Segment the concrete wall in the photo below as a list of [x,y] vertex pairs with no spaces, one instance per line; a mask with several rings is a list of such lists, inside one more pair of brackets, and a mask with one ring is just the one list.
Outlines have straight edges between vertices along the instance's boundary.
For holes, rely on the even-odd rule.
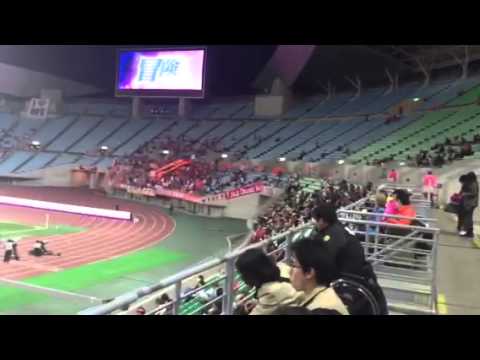
[[224,216],[229,218],[242,219],[249,219],[258,211],[258,207],[260,200],[260,194],[254,194],[245,196],[232,200],[223,201],[217,204],[226,206],[224,212]]
[[22,177],[35,179],[34,180],[28,181],[15,182],[14,185],[35,186],[67,187],[71,187],[71,170],[76,166],[72,165],[65,165],[61,166],[22,173]]
[[255,115],[259,117],[273,117],[282,115],[286,109],[287,101],[284,96],[260,95],[255,97]]

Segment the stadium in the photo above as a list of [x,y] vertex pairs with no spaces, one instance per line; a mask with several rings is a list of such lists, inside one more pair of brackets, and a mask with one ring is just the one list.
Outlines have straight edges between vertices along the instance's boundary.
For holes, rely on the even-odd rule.
[[471,315],[480,314],[479,284],[475,277],[480,259],[477,170],[480,151],[480,46],[460,45],[393,45],[159,46],[150,47],[1,45],[0,50],[0,246],[0,314],[5,315],[308,315]]

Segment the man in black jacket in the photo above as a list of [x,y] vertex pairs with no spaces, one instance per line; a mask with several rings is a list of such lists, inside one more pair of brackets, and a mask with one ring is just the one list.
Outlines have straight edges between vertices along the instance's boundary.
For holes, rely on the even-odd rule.
[[355,237],[353,231],[349,230],[338,221],[336,210],[333,206],[326,204],[322,204],[313,210],[312,217],[315,222],[315,229],[312,236],[315,240],[323,242],[325,246],[335,260],[338,269],[341,275],[345,277],[351,277],[362,282],[369,287],[379,303],[383,313],[388,313],[386,301],[385,297],[381,288],[378,284],[376,276],[370,263],[366,261],[363,248],[361,244]]
[[372,271],[370,265],[366,262],[362,245],[354,238],[354,234],[349,232],[338,220],[335,208],[328,204],[322,204],[313,210],[312,216],[316,226],[312,235],[315,239],[324,243],[335,259],[340,272],[358,275],[364,275],[371,276]]

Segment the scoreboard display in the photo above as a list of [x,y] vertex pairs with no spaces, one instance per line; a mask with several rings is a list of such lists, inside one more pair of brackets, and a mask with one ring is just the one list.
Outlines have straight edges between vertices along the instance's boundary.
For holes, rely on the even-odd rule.
[[207,52],[205,48],[196,48],[182,49],[176,48],[174,49],[122,50],[118,50],[117,62],[116,95],[125,97],[163,97],[176,98],[180,97],[191,98],[203,98],[205,94],[205,77]]

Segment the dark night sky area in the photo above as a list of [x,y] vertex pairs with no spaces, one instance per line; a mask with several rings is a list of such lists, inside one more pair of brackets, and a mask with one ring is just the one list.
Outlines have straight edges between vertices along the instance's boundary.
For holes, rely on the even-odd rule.
[[[105,89],[113,96],[115,73],[115,58],[117,46],[50,45],[18,45],[16,46],[0,46],[0,62],[21,66],[33,70],[44,72],[93,85]],[[247,94],[252,92],[251,85],[255,78],[273,54],[277,45],[216,45],[208,46],[207,81],[208,96],[230,96]]]

